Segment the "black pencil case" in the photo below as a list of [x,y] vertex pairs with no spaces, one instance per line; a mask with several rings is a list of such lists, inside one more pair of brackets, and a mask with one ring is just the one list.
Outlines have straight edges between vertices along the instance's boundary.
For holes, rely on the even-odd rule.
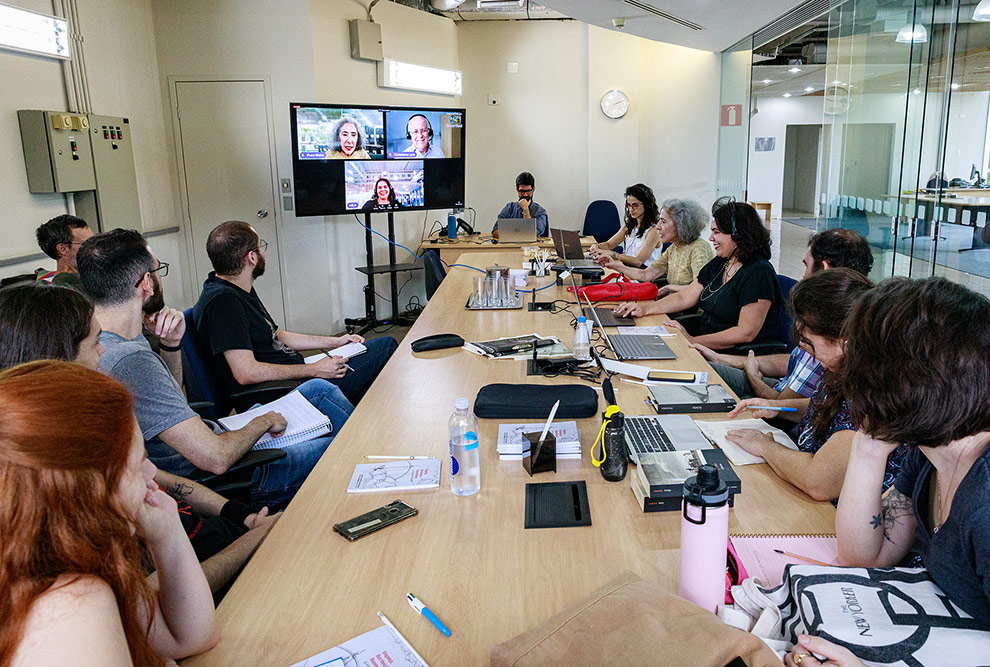
[[422,352],[432,350],[463,346],[464,342],[463,338],[455,334],[438,334],[424,337],[412,342],[411,347],[414,352]]
[[598,394],[590,386],[570,384],[561,385],[531,384],[490,384],[481,388],[475,400],[474,413],[478,418],[509,419],[546,419],[554,403],[559,400],[560,405],[554,419],[570,419],[593,417],[598,411]]

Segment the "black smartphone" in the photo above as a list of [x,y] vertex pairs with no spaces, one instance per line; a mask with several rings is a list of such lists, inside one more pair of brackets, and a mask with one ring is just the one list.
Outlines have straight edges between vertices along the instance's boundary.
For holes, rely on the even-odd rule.
[[378,530],[418,514],[418,510],[400,500],[393,502],[349,520],[334,525],[332,529],[350,541],[358,539]]

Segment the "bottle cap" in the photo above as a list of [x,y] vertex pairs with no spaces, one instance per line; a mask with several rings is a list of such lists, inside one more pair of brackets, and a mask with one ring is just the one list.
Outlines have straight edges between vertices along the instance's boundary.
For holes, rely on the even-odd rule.
[[728,502],[728,488],[725,482],[721,480],[716,466],[709,464],[704,464],[698,468],[697,475],[686,480],[683,489],[683,497],[687,502],[697,505],[703,505],[709,507],[720,506]]
[[467,410],[469,406],[469,402],[468,398],[457,398],[456,401],[455,406],[457,410]]
[[583,316],[579,316],[577,320],[578,323],[586,323],[587,319]]

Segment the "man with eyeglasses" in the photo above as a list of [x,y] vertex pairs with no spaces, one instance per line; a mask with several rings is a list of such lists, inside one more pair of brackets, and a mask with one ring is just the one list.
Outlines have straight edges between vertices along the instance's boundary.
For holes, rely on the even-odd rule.
[[[547,210],[537,203],[533,202],[533,198],[535,191],[535,178],[530,172],[521,172],[516,179],[516,188],[518,200],[506,204],[496,218],[521,218],[530,219],[534,217],[537,221],[536,230],[538,236],[544,237],[549,235],[548,216]],[[493,235],[497,236],[498,224],[496,220],[493,230]]]
[[36,230],[36,237],[39,246],[45,254],[57,262],[55,270],[50,272],[38,272],[37,278],[49,283],[71,287],[82,291],[82,285],[78,273],[76,258],[80,245],[94,235],[86,221],[73,215],[63,214],[49,220]]
[[[225,431],[201,419],[189,406],[181,388],[183,376],[180,350],[186,322],[181,311],[165,306],[161,278],[168,273],[168,264],[158,261],[139,231],[117,229],[91,237],[79,250],[78,261],[82,283],[95,304],[94,316],[103,329],[99,340],[107,349],[100,359],[100,371],[117,379],[129,389],[135,400],[135,412],[150,460],[161,469],[185,478],[198,469],[221,475],[239,460],[265,433],[280,434],[286,427],[284,416],[272,411],[259,416],[239,430]],[[331,442],[332,436],[312,439],[286,448],[286,457],[259,467],[258,482],[251,488],[251,504],[257,509],[268,505],[274,512],[287,504]],[[327,385],[299,391],[331,419],[333,435],[341,427],[353,408],[335,386]],[[156,354],[142,334],[142,326],[161,338],[160,351]]]

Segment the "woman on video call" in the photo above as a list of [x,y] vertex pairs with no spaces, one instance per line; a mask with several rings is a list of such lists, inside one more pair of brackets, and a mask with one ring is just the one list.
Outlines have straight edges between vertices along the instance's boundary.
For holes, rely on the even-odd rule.
[[399,208],[400,204],[397,199],[395,192],[391,185],[390,181],[385,177],[381,177],[377,179],[374,190],[375,196],[363,205],[362,210],[367,211],[378,209],[392,209]]
[[344,115],[334,126],[331,135],[331,149],[327,154],[328,159],[371,159],[365,148],[364,132],[356,120]]

